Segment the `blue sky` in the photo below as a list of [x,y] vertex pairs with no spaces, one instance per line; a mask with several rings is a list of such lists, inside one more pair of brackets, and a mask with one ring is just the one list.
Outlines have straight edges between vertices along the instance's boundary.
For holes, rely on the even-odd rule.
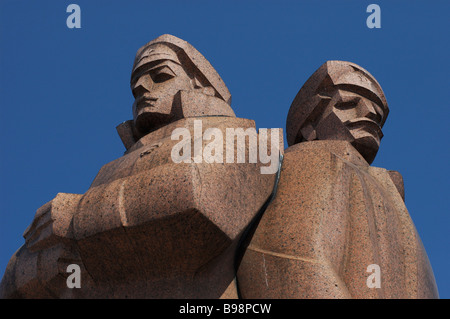
[[[312,73],[327,60],[345,60],[359,64],[373,74],[384,90],[390,109],[380,150],[373,165],[402,172],[405,181],[406,204],[431,260],[441,298],[450,298],[450,237],[447,232],[450,226],[448,191],[449,187],[449,105],[448,100],[449,78],[449,1],[349,1],[127,1],[44,1],[0,0],[0,277],[4,272],[9,258],[23,243],[22,233],[32,220],[37,208],[54,198],[58,192],[82,194],[87,190],[101,166],[121,156],[124,148],[115,130],[116,125],[131,118],[132,95],[129,86],[131,68],[137,48],[164,33],[173,34],[191,43],[211,62],[226,83],[233,97],[232,107],[238,117],[254,119],[258,128],[284,128],[288,109],[297,92]],[[66,6],[76,2],[81,8],[81,29],[68,29],[66,25]],[[381,29],[369,29],[366,25],[366,8],[371,2],[381,6]]]

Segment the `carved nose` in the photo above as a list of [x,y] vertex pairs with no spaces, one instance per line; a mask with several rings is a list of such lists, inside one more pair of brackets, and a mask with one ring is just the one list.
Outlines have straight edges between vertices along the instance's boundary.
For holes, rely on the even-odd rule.
[[132,93],[135,98],[137,98],[142,95],[150,92],[152,85],[152,83],[148,76],[141,76],[134,85],[132,89]]
[[359,116],[365,118],[367,118],[376,122],[379,123],[381,122],[381,115],[377,113],[377,112],[372,103],[372,102],[362,99],[359,103]]

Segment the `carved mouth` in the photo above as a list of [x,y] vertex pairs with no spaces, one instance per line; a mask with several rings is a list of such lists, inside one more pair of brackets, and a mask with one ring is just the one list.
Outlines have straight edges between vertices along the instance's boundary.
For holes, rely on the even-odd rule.
[[158,98],[144,95],[145,96],[138,97],[135,102],[138,110],[145,107],[154,107],[156,104],[156,100],[157,102]]
[[378,123],[369,119],[365,118],[361,119],[358,119],[347,121],[344,123],[349,130],[365,131],[366,132],[372,135],[378,139],[382,139],[383,135],[381,128]]

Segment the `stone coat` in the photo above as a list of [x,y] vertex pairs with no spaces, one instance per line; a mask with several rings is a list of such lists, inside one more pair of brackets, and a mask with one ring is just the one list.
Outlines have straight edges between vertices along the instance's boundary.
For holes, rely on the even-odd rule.
[[[399,173],[370,166],[347,141],[325,141],[302,142],[289,148],[285,152],[277,194],[254,230],[241,261],[237,276],[240,294],[244,298],[437,298],[438,294],[432,270],[427,256],[404,202],[403,196],[403,182]],[[366,270],[372,264],[379,265],[381,273],[381,288],[368,288],[367,278],[372,274]]]

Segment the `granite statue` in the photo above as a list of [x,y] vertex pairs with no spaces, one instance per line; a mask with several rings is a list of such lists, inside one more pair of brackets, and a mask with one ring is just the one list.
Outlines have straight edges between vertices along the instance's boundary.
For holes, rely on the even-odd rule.
[[[389,112],[385,96],[379,84],[369,72],[354,63],[339,61],[327,61],[307,80],[293,101],[287,117],[286,128],[288,147],[285,151],[276,196],[253,228],[244,246],[237,273],[240,295],[244,298],[436,298],[438,294],[434,276],[425,250],[404,202],[405,196],[402,176],[398,172],[370,166],[378,151],[383,134],[381,130]],[[378,286],[373,286],[369,279],[375,266],[380,273]]]
[[[133,120],[125,121],[116,128],[126,149],[125,155],[103,166],[84,195],[59,193],[54,199],[38,209],[33,221],[24,234],[25,243],[11,258],[0,286],[0,297],[6,298],[237,298],[234,258],[241,238],[246,228],[272,193],[277,174],[261,174],[259,163],[183,163],[174,163],[171,158],[171,150],[177,142],[170,137],[176,128],[185,128],[193,132],[195,120],[202,120],[202,129],[255,128],[254,121],[236,117],[231,107],[231,95],[221,78],[208,61],[189,43],[171,35],[163,35],[139,48],[134,63],[130,84],[135,100],[132,108]],[[68,265],[79,265],[81,270],[81,287],[69,289],[66,282]]]
[[[104,165],[85,194],[58,193],[55,198],[38,209],[31,224],[24,232],[25,243],[11,258],[0,285],[0,298],[438,298],[438,293],[429,260],[406,207],[402,175],[397,172],[371,166],[379,148],[389,108],[381,87],[371,74],[356,64],[340,61],[328,61],[313,74],[299,91],[289,110],[286,125],[288,148],[284,151],[283,140],[270,139],[270,149],[281,161],[275,173],[261,174],[262,161],[173,161],[173,151],[178,142],[172,133],[181,129],[191,133],[187,144],[207,146],[208,140],[195,133],[197,121],[202,121],[201,132],[214,129],[225,134],[230,129],[252,132],[256,127],[254,121],[237,117],[231,107],[231,94],[216,70],[192,45],[172,35],[162,35],[138,49],[131,74],[130,86],[134,99],[132,110],[133,118],[118,125],[117,130],[126,150],[123,156]],[[233,157],[244,154],[248,160],[261,144],[253,144],[240,145],[232,143]],[[74,265],[80,267],[81,287],[68,287],[68,268]],[[370,266],[378,266],[381,281],[376,288],[368,284]],[[224,153],[230,151],[230,145],[220,144]]]

